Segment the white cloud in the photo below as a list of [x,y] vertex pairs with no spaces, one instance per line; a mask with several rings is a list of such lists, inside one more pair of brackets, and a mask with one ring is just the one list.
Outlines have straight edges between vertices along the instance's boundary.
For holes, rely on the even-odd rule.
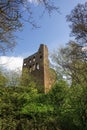
[[5,56],[1,56],[0,59],[0,66],[2,66],[8,70],[18,70],[16,69],[22,70],[23,61],[23,57],[11,57]]

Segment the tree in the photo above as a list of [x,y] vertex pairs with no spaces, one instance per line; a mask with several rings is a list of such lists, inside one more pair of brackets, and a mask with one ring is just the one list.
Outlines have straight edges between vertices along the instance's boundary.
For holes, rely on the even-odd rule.
[[63,67],[67,69],[71,72],[72,76],[72,79],[78,83],[78,82],[80,83],[85,81],[86,83],[87,81],[86,75],[87,71],[87,46],[86,48],[87,42],[87,2],[83,3],[85,4],[79,4],[72,10],[70,15],[67,15],[67,21],[71,22],[70,29],[71,27],[71,32],[72,36],[74,36],[77,41],[77,44],[76,42],[72,42],[72,41],[68,43],[68,47],[67,47],[64,49],[62,49],[62,53],[66,60],[65,63],[63,61]]
[[64,48],[59,49],[56,53],[55,51],[52,57],[54,58],[52,58],[53,60],[56,64],[54,64],[54,66],[58,72],[58,75],[61,79],[61,77],[69,75],[69,78],[72,77],[72,80],[78,83],[81,83],[85,81],[87,84],[86,72],[87,74],[87,45],[86,47],[87,43],[87,2],[83,4],[79,4],[71,11],[70,15],[67,15],[67,21],[71,23],[70,25],[72,37],[73,36],[75,37],[75,41],[69,41],[66,47]]
[[[15,39],[15,37],[14,32],[18,30],[23,26],[23,22],[26,21],[32,25],[33,27],[37,27],[35,23],[35,20],[33,16],[33,11],[31,2],[34,0],[28,0],[1,0],[0,3],[0,53],[8,51],[8,49],[12,49],[15,45],[16,44]],[[44,10],[47,10],[49,14],[53,11],[56,10],[57,12],[58,8],[58,7],[55,6],[51,0],[47,1],[49,0],[36,0],[37,4],[38,2],[38,7],[40,4],[43,8],[44,6]],[[25,17],[26,15],[26,19]]]
[[50,103],[49,104],[53,105],[54,111],[54,115],[55,123],[54,121],[55,126],[53,130],[55,129],[58,130],[56,129],[60,128],[60,130],[64,130],[62,129],[61,128],[61,124],[60,119],[61,121],[61,114],[60,116],[61,111],[61,107],[62,107],[65,101],[67,95],[69,91],[69,87],[66,81],[62,80],[59,81],[54,85],[52,89],[48,94],[48,98]]
[[[26,103],[34,101],[33,100],[33,98],[35,98],[37,94],[37,90],[33,88],[34,87],[30,85],[28,86],[16,86],[10,87],[12,86],[4,87],[0,88],[0,107],[1,105],[0,110],[0,129],[4,130],[7,129],[11,130],[11,129],[15,130],[17,129],[16,127],[21,123],[22,126],[24,119],[27,121],[28,121],[27,117],[24,116],[21,112],[21,111],[24,107]],[[20,125],[20,129],[22,130],[25,128],[22,129],[21,128],[21,127]],[[26,123],[24,124],[26,125]],[[24,127],[26,128],[26,126]]]
[[61,107],[60,116],[60,120],[61,128],[64,130],[86,130],[87,128],[87,107],[86,103],[87,91],[87,87],[86,87],[87,85],[85,84],[83,85],[76,85],[72,87],[70,87],[65,99],[65,101]]
[[71,11],[70,15],[67,15],[67,21],[69,21],[71,23],[70,28],[71,28],[71,32],[72,36],[75,36],[75,38],[83,47],[83,45],[87,45],[87,2],[83,3],[85,4],[79,4]]
[[82,50],[81,50],[84,54],[85,58],[84,58],[87,62],[87,2],[83,3],[85,4],[79,4],[72,10],[70,15],[67,15],[67,21],[71,23],[70,28],[71,28],[71,32],[72,36],[74,36],[78,43],[78,47],[81,47]]
[[60,74],[62,71],[62,76],[67,76],[65,77],[71,78],[72,83],[79,84],[83,84],[83,82],[87,83],[87,75],[86,77],[87,71],[87,66],[86,57],[84,52],[82,52],[82,48],[76,43],[74,41],[70,41],[65,48],[61,48],[59,51],[54,52],[53,56],[52,54],[53,58],[52,56],[53,60],[55,69],[59,69],[57,71],[59,70]]
[[35,84],[34,77],[30,75],[29,74],[29,70],[26,68],[24,68],[22,72],[22,74],[20,78],[20,83],[22,86],[26,86],[30,85],[34,87],[36,87],[36,82]]
[[7,77],[0,71],[0,88],[3,87],[5,87],[8,81]]

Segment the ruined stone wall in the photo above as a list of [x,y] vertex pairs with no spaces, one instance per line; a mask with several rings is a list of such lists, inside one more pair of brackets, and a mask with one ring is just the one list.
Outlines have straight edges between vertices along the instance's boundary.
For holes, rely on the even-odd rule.
[[38,83],[38,87],[39,87],[38,89],[42,92],[47,93],[50,89],[54,81],[52,79],[51,81],[52,75],[49,70],[50,70],[49,66],[48,53],[48,49],[46,45],[42,44],[41,44],[37,52],[34,54],[24,59],[23,64],[23,69],[26,68],[29,70],[29,74],[33,76],[34,77],[34,81]]

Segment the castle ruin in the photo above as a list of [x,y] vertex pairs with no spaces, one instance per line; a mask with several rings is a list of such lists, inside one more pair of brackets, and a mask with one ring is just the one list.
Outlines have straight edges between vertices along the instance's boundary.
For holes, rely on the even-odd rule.
[[32,75],[33,76],[35,80],[34,81],[38,83],[38,87],[42,87],[37,89],[40,89],[41,92],[46,93],[50,90],[55,80],[55,78],[54,74],[53,74],[51,69],[49,67],[48,53],[48,49],[46,45],[42,44],[41,44],[37,52],[30,56],[24,59],[23,64],[23,69],[26,68],[28,69],[29,75]]

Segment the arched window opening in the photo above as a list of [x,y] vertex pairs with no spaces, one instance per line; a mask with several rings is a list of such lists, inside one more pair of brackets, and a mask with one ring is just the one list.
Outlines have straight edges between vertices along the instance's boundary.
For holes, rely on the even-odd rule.
[[33,58],[33,62],[35,62],[35,55]]
[[36,63],[36,69],[39,70],[40,68],[38,63]]
[[31,65],[29,68],[29,72],[33,71],[32,70]]
[[24,66],[26,66],[26,63],[24,63]]
[[40,59],[42,59],[42,55],[40,55]]
[[31,63],[31,59],[30,58],[29,63]]

